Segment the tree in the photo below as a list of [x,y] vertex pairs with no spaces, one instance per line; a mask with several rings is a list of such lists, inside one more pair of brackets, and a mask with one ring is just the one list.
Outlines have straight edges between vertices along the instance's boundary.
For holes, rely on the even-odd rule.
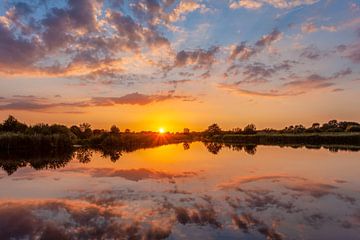
[[88,123],[83,123],[79,125],[79,126],[81,133],[81,138],[86,139],[91,137],[92,135],[91,125]]
[[221,134],[222,131],[220,127],[216,124],[211,124],[213,125],[210,125],[206,131],[207,134],[211,136],[218,134]]
[[318,123],[313,123],[311,128],[316,129],[320,128],[320,124]]
[[233,131],[235,133],[241,133],[242,131],[242,129],[240,128],[234,128]]
[[346,132],[360,132],[360,125],[350,125],[346,128]]
[[28,128],[26,124],[20,123],[16,118],[11,115],[9,115],[9,117],[3,122],[2,127],[2,131],[11,132],[25,132],[27,128]]
[[184,142],[183,145],[184,150],[186,150],[190,149],[190,146],[188,142]]
[[333,127],[337,127],[337,120],[330,120],[328,123],[329,125]]
[[205,143],[206,148],[207,146],[208,151],[215,155],[218,154],[221,149],[222,149],[223,145],[220,143],[211,142],[209,143]]
[[296,125],[294,128],[294,133],[303,133],[306,129],[303,125],[299,124],[301,125]]
[[130,129],[125,129],[125,133],[130,133]]
[[185,134],[189,134],[190,133],[190,129],[188,128],[184,128],[183,133]]
[[110,133],[113,134],[119,134],[120,133],[120,129],[115,125],[113,125],[110,129]]
[[70,127],[70,131],[78,138],[82,138],[82,133],[80,127],[79,127],[75,125],[74,125]]
[[255,134],[256,132],[256,126],[253,124],[247,124],[249,125],[245,126],[244,131],[245,134]]
[[256,152],[256,147],[258,146],[254,145],[245,145],[244,150],[247,154],[252,155],[254,155]]

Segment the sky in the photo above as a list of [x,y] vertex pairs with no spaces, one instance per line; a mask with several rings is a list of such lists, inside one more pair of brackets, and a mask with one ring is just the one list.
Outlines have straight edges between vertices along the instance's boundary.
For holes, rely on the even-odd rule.
[[203,130],[212,123],[217,123],[225,130],[253,123],[259,128],[281,128],[294,124],[310,125],[314,122],[326,122],[332,119],[355,121],[360,121],[359,101],[360,89],[360,0],[139,0],[33,0],[29,1],[3,0],[0,4],[0,119],[4,119],[10,114],[27,123],[34,124],[41,122],[70,125],[88,122],[94,127],[108,129],[112,124],[133,130],[156,130],[162,127],[168,131],[181,131],[185,127],[195,130]]

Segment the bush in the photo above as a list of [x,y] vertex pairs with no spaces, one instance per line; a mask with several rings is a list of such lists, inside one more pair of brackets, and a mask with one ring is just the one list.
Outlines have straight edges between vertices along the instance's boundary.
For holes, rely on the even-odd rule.
[[360,132],[360,125],[353,125],[349,126],[346,128],[346,132]]
[[243,134],[255,134],[256,132],[256,126],[254,124],[250,124],[245,127],[243,132],[245,133]]
[[205,134],[209,136],[213,136],[219,134],[223,133],[222,132],[221,128],[216,124],[212,124],[212,126],[211,124],[205,132]]
[[19,150],[17,149],[32,151],[42,151],[46,152],[54,150],[60,151],[70,149],[72,148],[72,142],[69,136],[63,134],[43,135],[35,134],[37,135],[29,135],[18,133],[5,133],[0,135],[0,151]]

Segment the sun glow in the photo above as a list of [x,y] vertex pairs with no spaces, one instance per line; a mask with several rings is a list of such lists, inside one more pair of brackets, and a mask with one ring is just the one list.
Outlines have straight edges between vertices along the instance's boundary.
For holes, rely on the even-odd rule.
[[165,134],[165,129],[163,128],[159,128],[159,133],[163,134],[164,132]]

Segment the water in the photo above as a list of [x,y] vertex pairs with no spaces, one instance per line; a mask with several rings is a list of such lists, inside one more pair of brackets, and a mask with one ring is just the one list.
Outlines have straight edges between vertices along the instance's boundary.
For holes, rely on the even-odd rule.
[[0,169],[0,239],[38,239],[117,239],[122,238],[145,239],[299,239],[360,239],[360,152],[343,151],[333,152],[326,149],[313,149],[270,146],[261,146],[232,149],[213,144],[206,147],[203,143],[195,142],[188,145],[177,144],[125,153],[116,161],[97,152],[83,152],[63,162],[54,165],[42,164],[37,159],[31,163],[38,171],[24,162],[15,167],[6,165],[7,172]]

